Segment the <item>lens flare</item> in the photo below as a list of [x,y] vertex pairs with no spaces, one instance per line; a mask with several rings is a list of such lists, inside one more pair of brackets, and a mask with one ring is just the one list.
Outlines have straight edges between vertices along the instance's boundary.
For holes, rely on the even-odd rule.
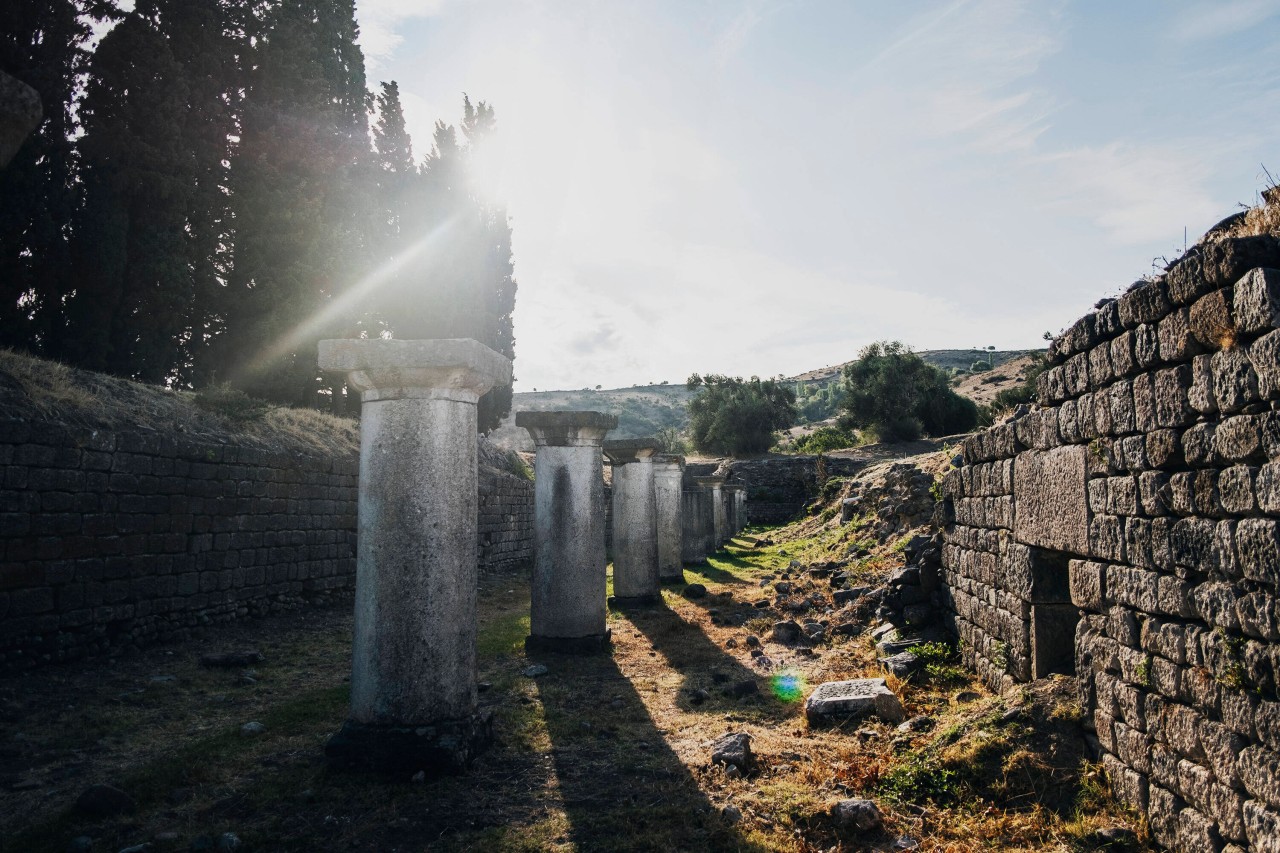
[[787,702],[797,701],[802,698],[807,689],[807,685],[803,674],[795,670],[788,669],[777,672],[771,678],[771,690],[778,699]]

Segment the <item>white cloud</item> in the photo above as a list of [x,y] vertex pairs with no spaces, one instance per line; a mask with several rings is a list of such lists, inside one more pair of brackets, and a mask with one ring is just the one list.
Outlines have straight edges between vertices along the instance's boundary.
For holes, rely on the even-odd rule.
[[1180,14],[1174,19],[1169,31],[1172,38],[1181,42],[1190,42],[1220,38],[1240,32],[1255,26],[1280,12],[1280,1],[1272,0],[1210,0]]
[[421,17],[431,17],[439,14],[448,0],[358,0],[356,14],[360,29],[359,40],[368,68],[373,71],[382,69],[403,41],[397,30],[398,25],[406,19]]

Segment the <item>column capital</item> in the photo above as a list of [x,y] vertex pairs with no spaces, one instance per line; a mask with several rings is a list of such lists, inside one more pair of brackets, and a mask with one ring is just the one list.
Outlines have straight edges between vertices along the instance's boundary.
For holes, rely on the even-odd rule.
[[593,411],[520,411],[515,414],[515,424],[529,432],[536,446],[580,447],[587,446],[601,447],[606,433],[617,426],[618,418],[614,415]]
[[347,373],[349,383],[362,393],[362,402],[414,398],[440,398],[473,403],[491,388],[511,381],[512,361],[473,339],[395,340],[336,339],[320,341],[318,347],[318,364],[321,369]]
[[637,439],[621,439],[605,441],[603,445],[603,451],[613,465],[617,466],[642,461],[649,461],[659,448],[659,444],[655,438],[639,438]]
[[720,475],[705,475],[703,476],[694,476],[694,481],[700,486],[714,489],[723,487],[724,483],[724,477]]
[[682,473],[685,466],[685,457],[678,454],[658,453],[652,456],[652,461],[655,466],[660,466],[669,470],[677,471]]

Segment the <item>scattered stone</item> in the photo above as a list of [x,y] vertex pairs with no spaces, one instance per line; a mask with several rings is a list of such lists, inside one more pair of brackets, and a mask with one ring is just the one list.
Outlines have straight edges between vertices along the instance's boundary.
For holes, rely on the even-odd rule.
[[980,694],[974,691],[962,691],[955,696],[955,702],[959,704],[966,704],[976,701],[981,698]]
[[866,799],[844,799],[835,804],[832,809],[832,816],[838,828],[845,832],[856,832],[863,833],[872,832],[880,829],[883,823],[883,815],[874,802]]
[[758,683],[753,679],[747,679],[736,682],[724,690],[725,695],[738,699],[757,694],[759,691]]
[[245,667],[266,660],[258,650],[244,650],[242,651],[207,654],[200,657],[199,664],[204,667],[215,668],[234,668]]
[[824,683],[816,688],[806,701],[805,708],[806,717],[812,724],[836,718],[849,718],[867,715],[877,716],[887,722],[898,723],[905,719],[905,711],[898,697],[888,688],[883,678],[868,678]]
[[241,735],[248,736],[256,736],[265,733],[266,727],[260,722],[252,721],[242,725],[240,729]]
[[711,760],[713,764],[722,764],[728,766],[735,766],[741,770],[749,770],[755,761],[750,746],[751,737],[748,733],[738,732],[724,735],[714,741],[711,746]]
[[774,641],[785,644],[792,644],[800,640],[803,634],[801,627],[793,620],[788,620],[775,623],[772,632],[772,637]]
[[725,772],[726,777],[731,778],[738,778],[742,776],[742,770],[736,765],[726,765]]
[[760,641],[758,637],[754,635],[748,635],[745,641],[746,645],[751,648],[756,648],[760,646]]
[[1026,716],[1025,709],[1021,707],[1013,707],[1003,713],[1000,719],[1001,724],[1010,724],[1024,721]]
[[683,597],[690,599],[700,599],[706,597],[708,593],[707,589],[704,584],[694,583],[686,586],[682,593]]
[[711,693],[705,689],[699,688],[692,691],[691,690],[690,699],[693,705],[700,705],[711,699]]
[[919,841],[909,836],[904,835],[897,838],[890,849],[895,850],[902,850],[904,851],[915,850],[919,848]]
[[1138,836],[1133,830],[1123,827],[1111,827],[1098,830],[1094,835],[1096,845],[1106,850],[1136,850],[1138,846]]
[[764,655],[764,651],[760,648],[753,648],[750,653],[752,658],[758,658]]
[[900,733],[910,733],[932,729],[935,724],[934,720],[926,716],[920,715],[905,721],[897,726],[896,731]]
[[868,587],[860,586],[841,590],[837,590],[832,593],[832,598],[834,605],[839,606],[855,602],[862,597],[868,592]]
[[780,595],[789,595],[793,590],[793,586],[791,583],[784,581],[779,581],[774,586],[775,592]]
[[137,803],[130,795],[110,785],[98,784],[88,788],[77,798],[76,811],[95,817],[108,817],[135,812]]
[[863,727],[855,731],[855,737],[859,738],[860,740],[867,741],[878,738],[879,734],[876,730],[867,727]]
[[727,640],[725,644],[725,648],[729,649],[733,649],[738,647],[738,643],[736,639],[731,637]]
[[920,663],[918,658],[910,652],[901,652],[901,653],[880,659],[879,662],[883,670],[899,678],[906,678],[913,674],[919,669]]
[[738,824],[743,818],[743,812],[736,806],[731,804],[725,806],[721,811],[722,816],[729,824]]
[[524,669],[522,673],[525,677],[534,678],[547,674],[549,671],[548,667],[542,664],[534,664]]

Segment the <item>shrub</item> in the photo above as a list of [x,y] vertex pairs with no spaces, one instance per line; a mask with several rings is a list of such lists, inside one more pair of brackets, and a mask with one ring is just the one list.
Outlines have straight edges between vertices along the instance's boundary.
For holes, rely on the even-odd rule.
[[777,432],[793,425],[796,415],[794,391],[772,380],[762,380],[754,376],[747,380],[717,375],[701,376],[695,373],[686,384],[690,390],[701,389],[688,403],[690,440],[695,449],[708,452],[736,455],[766,452],[773,443]]
[[240,390],[232,387],[226,383],[206,387],[194,394],[194,402],[200,408],[223,417],[235,424],[243,424],[262,419],[270,407],[268,402],[251,396]]
[[845,390],[842,405],[844,412],[839,425],[845,429],[867,429],[875,433],[881,441],[892,442],[912,440],[924,435],[942,435],[971,430],[978,421],[978,409],[974,403],[950,390],[947,373],[927,363],[900,342],[877,342],[866,347],[855,361],[844,367]]
[[859,442],[858,437],[846,430],[836,427],[827,426],[819,428],[807,435],[797,438],[793,444],[794,451],[803,454],[819,454],[835,450],[856,446]]

